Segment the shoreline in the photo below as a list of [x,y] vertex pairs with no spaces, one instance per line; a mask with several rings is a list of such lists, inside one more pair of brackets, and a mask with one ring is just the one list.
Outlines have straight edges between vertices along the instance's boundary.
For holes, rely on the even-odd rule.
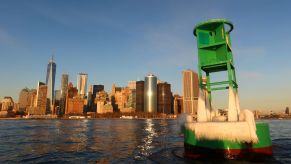
[[[10,118],[0,118],[0,122],[2,120],[104,120],[109,119],[130,120],[145,120],[149,119],[156,120],[175,120],[178,118],[134,118],[130,119],[124,118],[106,117],[102,118],[19,118],[14,117]],[[265,118],[255,119],[256,121],[265,120],[291,120],[291,117],[287,117],[289,118]]]
[[135,118],[131,119],[121,118],[0,118],[0,120],[102,120],[111,119],[130,120],[145,120],[149,119],[156,120],[176,120],[176,118]]

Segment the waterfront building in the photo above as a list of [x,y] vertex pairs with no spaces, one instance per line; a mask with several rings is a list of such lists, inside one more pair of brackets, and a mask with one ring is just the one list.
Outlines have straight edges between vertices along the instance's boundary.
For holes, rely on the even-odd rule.
[[71,82],[70,82],[68,86],[67,97],[68,98],[72,98],[77,96],[78,94],[78,89],[76,87],[75,88]]
[[87,102],[88,100],[87,110],[92,112],[96,112],[96,106],[97,108],[95,101],[94,101],[96,97],[96,94],[99,92],[104,91],[104,85],[90,85],[89,88],[89,90],[87,94]]
[[14,102],[12,98],[12,97],[7,96],[5,97],[1,100],[1,106],[0,117],[7,117],[9,113],[11,113],[14,107]]
[[107,112],[112,113],[113,111],[113,107],[109,99],[109,98],[108,94],[104,91],[101,91],[96,94],[96,96],[95,101],[97,110],[95,111],[100,114],[105,113],[109,113]]
[[87,86],[88,74],[84,73],[79,73],[77,83],[77,88],[79,92],[80,97],[84,98],[86,96],[87,90]]
[[1,106],[1,111],[6,111],[13,110],[14,102],[12,98],[13,97],[6,96],[1,100],[2,108]]
[[196,115],[197,113],[198,96],[199,88],[198,78],[198,74],[195,72],[189,69],[182,72],[183,76],[183,113],[187,113]]
[[97,101],[97,112],[98,114],[109,113],[113,113],[113,108],[110,102]]
[[62,115],[65,114],[66,103],[66,99],[68,91],[68,89],[69,75],[67,74],[62,74],[61,83],[60,103],[59,106],[60,111],[59,111],[58,115]]
[[96,97],[96,93],[101,92],[99,91],[104,91],[104,85],[90,85],[89,88],[89,92],[91,92],[93,97],[95,98]]
[[127,85],[129,89],[134,90],[136,89],[136,81],[128,81],[128,85]]
[[61,97],[61,90],[55,90],[55,95],[54,93],[55,97],[55,101],[60,101]]
[[55,83],[56,67],[56,63],[54,62],[53,55],[49,62],[47,68],[46,84],[47,86],[47,104],[48,102],[47,109],[46,108],[47,112],[47,113],[51,113],[55,112],[53,110],[54,92]]
[[158,113],[171,114],[172,102],[172,98],[171,85],[165,82],[159,82],[157,85],[157,94],[158,92],[157,100],[158,106],[157,111]]
[[68,101],[66,112],[65,114],[72,115],[82,115],[84,112],[84,99],[82,97],[76,96],[77,97],[70,98],[69,97],[67,101]]
[[144,112],[144,81],[136,81],[136,89],[135,93],[136,91],[135,97],[136,105],[135,105],[136,107],[135,108],[137,112]]
[[47,101],[47,94],[48,86],[44,84],[46,83],[40,82],[38,82],[37,92],[35,98],[32,99],[35,100],[33,105],[28,109],[28,114],[35,115],[43,115],[48,114],[49,111],[47,111],[47,106],[51,104],[48,104]]
[[62,74],[61,81],[61,98],[65,98],[67,94],[68,86],[69,75],[67,74]]
[[147,112],[152,113],[156,113],[157,111],[157,77],[152,74],[150,74],[145,77],[144,92],[144,111]]
[[19,111],[27,112],[26,111],[27,107],[29,107],[30,103],[30,90],[27,88],[25,88],[21,90],[19,94],[19,100],[18,98],[19,107]]
[[121,91],[122,88],[120,87],[116,87],[116,85],[114,83],[112,86],[112,91],[111,93],[113,96],[116,92]]
[[51,111],[46,111],[47,107],[47,100],[48,100],[47,96],[48,86],[44,84],[46,83],[39,82],[38,84],[37,95],[36,108],[37,106],[38,110],[37,114],[43,115],[47,113],[51,113]]
[[[29,107],[34,107],[36,103],[37,95],[37,89],[32,89],[30,92],[30,102]],[[28,113],[28,108],[26,110]]]
[[131,91],[128,87],[120,88],[122,87],[116,87],[114,84],[113,87],[112,91],[116,91],[112,94],[112,99],[114,99],[114,102],[111,103],[114,103],[114,107],[116,108],[115,111],[124,112],[128,112],[126,111],[125,110],[125,109],[127,105],[129,95]]
[[174,98],[173,103],[173,111],[175,115],[180,114],[182,112],[183,108],[183,98],[177,94],[176,94],[172,97],[174,97],[173,100]]
[[131,89],[129,93],[127,103],[126,108],[130,108],[135,111],[136,109],[136,90],[135,89]]

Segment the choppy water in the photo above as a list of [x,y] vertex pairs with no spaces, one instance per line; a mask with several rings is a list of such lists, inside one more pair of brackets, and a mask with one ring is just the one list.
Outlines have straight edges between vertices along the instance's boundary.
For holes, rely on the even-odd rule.
[[[41,162],[68,163],[97,163],[95,162],[110,163],[181,163],[196,162],[180,158],[183,154],[183,136],[177,133],[179,127],[175,120],[128,120],[113,119],[109,120],[0,120],[0,163],[37,163]],[[291,120],[267,120],[270,124],[271,134],[273,142],[274,154],[276,161],[284,163],[291,163]]]

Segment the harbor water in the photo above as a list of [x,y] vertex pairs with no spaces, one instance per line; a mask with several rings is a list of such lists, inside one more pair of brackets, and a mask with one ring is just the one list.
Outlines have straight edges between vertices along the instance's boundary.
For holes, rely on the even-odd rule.
[[[183,135],[179,133],[179,127],[176,120],[131,119],[98,119],[66,120],[57,119],[53,120],[0,120],[0,163],[51,163],[110,163],[195,163],[200,161],[193,161],[183,158]],[[291,163],[291,120],[262,120],[269,123],[273,146],[274,158],[270,163]],[[246,163],[249,161],[241,161],[240,162]]]

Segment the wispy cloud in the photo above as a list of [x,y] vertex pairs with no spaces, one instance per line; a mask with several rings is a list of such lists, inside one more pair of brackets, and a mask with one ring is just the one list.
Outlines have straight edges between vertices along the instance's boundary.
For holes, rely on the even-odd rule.
[[63,8],[59,8],[55,6],[50,6],[49,4],[43,5],[45,4],[33,4],[29,6],[32,8],[30,9],[32,9],[40,14],[45,17],[54,21],[59,24],[72,28],[84,28],[85,25],[86,27],[85,29],[89,30],[87,26],[96,26],[100,25],[110,27],[122,27],[121,25],[121,21],[117,23],[115,19],[111,18],[109,10],[108,12],[101,11],[99,10],[87,9],[79,7],[73,6],[68,5],[67,7]]
[[267,56],[267,49],[263,47],[235,47],[233,50],[234,54],[238,56],[239,59],[248,60],[261,59]]
[[194,47],[195,43],[194,41],[192,42],[188,42],[184,40],[183,36],[180,36],[174,32],[164,31],[149,31],[144,34],[145,36],[145,42],[143,46],[149,47],[147,48],[151,50],[151,53],[155,53],[155,58],[152,58],[154,59],[148,61],[149,64],[154,67],[174,67],[172,66],[179,67],[184,67],[188,68],[189,65],[193,65],[193,63],[196,63],[197,59],[196,51]]
[[253,71],[241,71],[243,72],[239,72],[239,77],[245,80],[259,80],[263,78],[264,76],[262,73]]
[[9,32],[4,29],[0,27],[0,44],[11,45],[15,44],[16,40],[15,37],[12,36]]

